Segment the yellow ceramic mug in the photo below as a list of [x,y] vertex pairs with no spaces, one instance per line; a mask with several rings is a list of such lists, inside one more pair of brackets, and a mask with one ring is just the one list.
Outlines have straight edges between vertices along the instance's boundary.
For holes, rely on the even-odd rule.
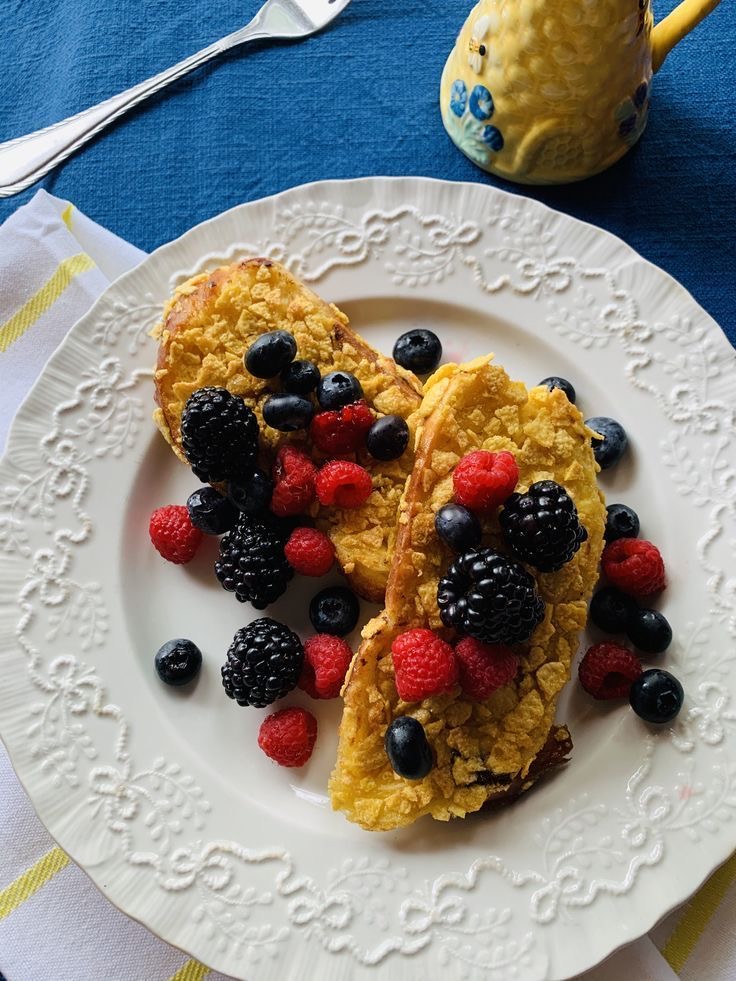
[[671,48],[716,7],[721,0],[685,0],[655,27],[649,0],[481,0],[471,12],[446,63],[441,82],[442,119],[451,138],[468,157],[485,170],[516,182],[537,184],[564,183],[586,178],[614,164],[638,139],[646,126],[652,74],[658,70]]

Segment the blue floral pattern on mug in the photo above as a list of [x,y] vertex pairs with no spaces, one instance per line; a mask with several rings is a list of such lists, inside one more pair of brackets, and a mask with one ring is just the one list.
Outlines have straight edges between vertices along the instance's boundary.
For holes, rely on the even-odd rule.
[[648,114],[650,90],[650,83],[645,79],[637,87],[632,96],[625,99],[618,105],[615,111],[615,119],[618,125],[618,133],[628,146],[633,146],[641,135],[646,125]]
[[462,117],[465,112],[467,101],[467,89],[465,83],[461,79],[457,79],[452,83],[450,98],[450,109],[458,118]]
[[453,140],[461,151],[477,164],[484,166],[488,164],[494,154],[500,152],[504,146],[504,138],[500,129],[494,125],[488,125],[487,121],[496,112],[491,92],[484,85],[476,85],[472,90],[469,97],[465,83],[458,79],[451,86],[449,102],[443,112],[445,124]]
[[476,85],[471,92],[468,104],[471,113],[477,120],[484,121],[490,119],[494,112],[494,103],[490,92],[484,85]]
[[481,137],[483,141],[492,151],[497,152],[503,149],[504,143],[504,139],[500,130],[496,127],[492,125],[487,125],[482,129]]

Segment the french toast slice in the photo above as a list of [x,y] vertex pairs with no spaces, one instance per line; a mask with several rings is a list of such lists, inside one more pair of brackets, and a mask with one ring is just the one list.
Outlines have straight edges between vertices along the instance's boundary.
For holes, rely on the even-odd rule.
[[[254,257],[201,274],[180,285],[166,305],[162,321],[154,332],[160,343],[155,375],[156,423],[178,457],[186,463],[181,444],[180,419],[188,397],[200,387],[215,385],[241,396],[260,419],[266,466],[282,442],[299,443],[299,434],[286,435],[262,424],[262,405],[274,388],[269,382],[252,377],[244,368],[243,353],[261,333],[278,329],[289,330],[297,340],[297,357],[313,361],[323,374],[337,369],[353,372],[361,382],[367,402],[379,413],[408,417],[420,406],[422,386],[416,377],[373,349],[351,328],[346,315],[308,289],[279,262]],[[357,460],[372,473],[374,489],[366,504],[356,509],[315,509],[315,523],[329,534],[336,548],[337,560],[355,591],[368,600],[382,603],[396,534],[396,518],[399,501],[413,464],[411,445],[400,459],[382,463],[363,453]]]
[[[336,766],[330,780],[331,804],[368,830],[387,830],[405,826],[426,814],[441,820],[465,816],[490,802],[513,799],[566,756],[572,746],[567,729],[553,724],[558,696],[567,681],[599,567],[606,513],[597,484],[591,437],[579,411],[560,390],[531,389],[511,380],[488,356],[464,365],[445,365],[425,384],[425,398],[413,421],[416,430],[415,465],[400,504],[398,534],[383,612],[366,625],[343,690],[344,704]],[[514,452],[520,471],[519,490],[541,479],[552,479],[565,486],[589,535],[572,560],[555,573],[533,572],[546,612],[527,646],[517,649],[521,660],[516,678],[483,702],[470,701],[456,688],[452,692],[413,704],[400,701],[394,683],[391,646],[395,636],[412,627],[430,627],[451,641],[455,634],[442,625],[436,600],[438,582],[453,558],[435,534],[434,513],[452,498],[452,471],[461,457],[475,449]],[[421,722],[434,752],[435,766],[425,778],[412,782],[397,775],[389,764],[384,747],[385,730],[395,717],[409,714]],[[484,522],[484,543],[506,552],[496,516]]]

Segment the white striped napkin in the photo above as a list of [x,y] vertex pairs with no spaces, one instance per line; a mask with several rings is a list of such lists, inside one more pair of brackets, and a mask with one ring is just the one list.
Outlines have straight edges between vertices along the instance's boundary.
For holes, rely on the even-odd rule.
[[[0,745],[0,981],[54,981],[228,981],[222,976],[164,943],[113,907],[56,845],[39,822]],[[53,350],[111,280],[139,262],[145,254],[94,223],[68,204],[41,191],[0,227],[0,452],[4,445],[10,420]],[[736,949],[733,927],[736,910],[736,858],[718,871],[683,910],[672,915],[648,937],[636,942],[581,977],[579,981],[673,981],[725,981],[736,977]]]

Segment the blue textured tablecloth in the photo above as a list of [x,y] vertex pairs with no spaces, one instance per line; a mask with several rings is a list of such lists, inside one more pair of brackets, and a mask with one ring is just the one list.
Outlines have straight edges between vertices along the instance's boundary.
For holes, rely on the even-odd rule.
[[[356,0],[326,32],[299,43],[241,48],[181,81],[116,124],[42,182],[49,191],[71,200],[91,217],[147,251],[230,206],[312,180],[370,175],[424,175],[457,180],[492,181],[459,153],[444,133],[437,106],[439,76],[445,59],[472,3],[468,0],[408,0],[394,5],[383,0]],[[578,185],[538,190],[497,183],[613,231],[684,284],[736,342],[736,153],[734,135],[736,108],[736,1],[727,0],[670,55],[655,83],[649,127],[640,144],[609,172]],[[0,90],[0,141],[49,124],[148,76],[247,22],[259,5],[259,0],[224,0],[212,5],[184,0],[5,0],[0,52],[4,80]],[[0,203],[0,221],[31,196],[34,189]],[[661,0],[654,11],[662,17],[675,5],[674,0]]]

